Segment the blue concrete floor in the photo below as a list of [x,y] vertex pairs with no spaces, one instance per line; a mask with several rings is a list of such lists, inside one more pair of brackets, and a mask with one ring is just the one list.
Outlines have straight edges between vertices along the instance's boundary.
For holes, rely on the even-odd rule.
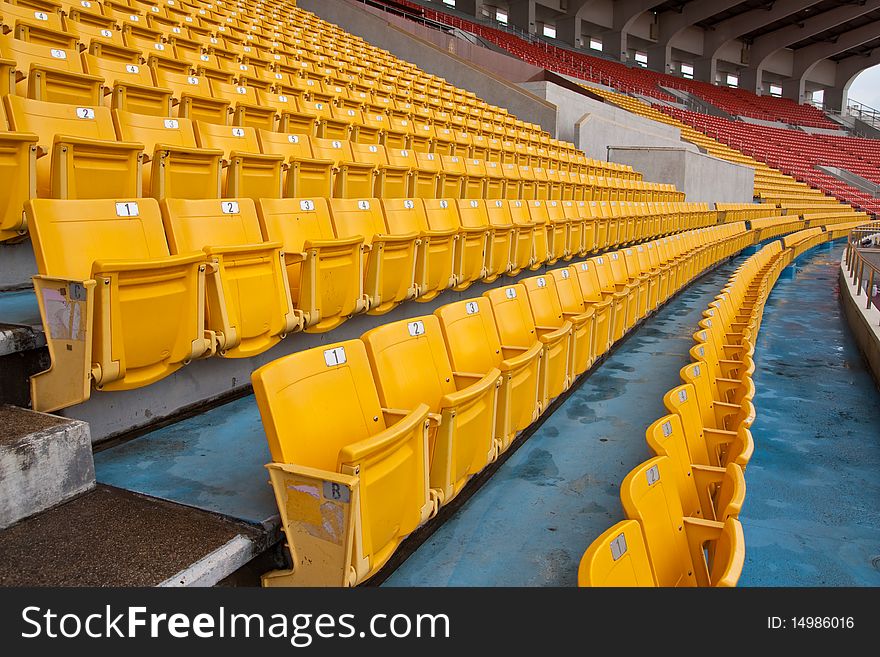
[[96,477],[99,482],[237,518],[255,524],[265,523],[278,513],[265,466],[271,459],[254,397],[250,395],[196,416],[148,433],[138,438],[95,454]]
[[755,400],[757,415],[753,430],[757,450],[746,472],[748,494],[740,518],[744,526],[747,551],[741,586],[880,586],[880,547],[880,395],[851,336],[838,301],[837,272],[843,246],[821,247],[805,255],[782,275],[767,304],[756,347]]
[[624,517],[619,498],[619,484],[631,469],[651,455],[644,440],[645,427],[665,413],[661,396],[680,382],[678,370],[687,364],[692,335],[703,311],[742,258],[723,266],[694,285],[650,319],[581,385],[470,499],[386,580],[386,586],[576,586],[578,563],[587,546],[600,533]]
[[41,321],[38,304],[33,289],[28,290],[0,292],[0,323],[15,324],[20,324],[32,326],[40,325]]

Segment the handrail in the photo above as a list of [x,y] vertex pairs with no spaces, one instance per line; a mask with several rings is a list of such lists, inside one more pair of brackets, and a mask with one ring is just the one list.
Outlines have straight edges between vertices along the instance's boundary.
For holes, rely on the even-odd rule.
[[860,250],[864,240],[869,239],[880,247],[880,220],[852,229],[848,237],[845,258],[845,264],[852,282],[856,288],[854,297],[858,298],[864,289],[867,299],[865,308],[870,309],[872,304],[880,308],[880,300],[874,300],[878,295],[874,294],[875,280],[880,287],[880,261],[876,264],[867,259]]

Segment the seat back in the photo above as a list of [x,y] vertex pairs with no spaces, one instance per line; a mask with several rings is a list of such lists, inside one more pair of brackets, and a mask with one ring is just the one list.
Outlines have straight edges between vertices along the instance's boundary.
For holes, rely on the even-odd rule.
[[578,282],[577,277],[572,275],[572,268],[577,268],[577,265],[551,270],[548,274],[553,278],[555,285],[558,299],[561,310],[565,313],[579,314],[586,310],[585,301]]
[[664,396],[664,405],[670,413],[675,413],[680,419],[686,440],[690,457],[690,463],[705,465],[712,464],[704,436],[702,419],[694,387],[690,384],[684,384],[670,390]]
[[501,346],[491,304],[486,298],[476,298],[443,305],[434,312],[438,317],[452,368],[455,372],[484,373],[494,367],[498,367],[502,360]]
[[651,563],[658,585],[662,587],[681,586],[696,586],[695,570],[691,558],[674,466],[666,456],[652,458],[636,467],[626,476],[621,485],[621,499],[627,518],[640,521]]
[[356,236],[363,236],[365,244],[371,244],[375,235],[387,234],[385,223],[380,203],[377,199],[346,199],[332,198],[330,202],[331,218],[336,236],[341,239]]
[[250,199],[164,199],[162,203],[164,222],[171,253],[182,254],[201,251],[206,247],[218,247],[260,244],[264,242],[254,202]]
[[646,441],[656,456],[669,456],[674,471],[684,516],[703,517],[702,509],[691,465],[690,453],[680,417],[676,413],[659,418],[646,429]]
[[194,126],[197,142],[202,148],[212,148],[222,150],[225,158],[229,160],[233,152],[260,154],[260,148],[256,130],[252,127],[220,125],[201,121],[195,121]]
[[534,321],[531,314],[525,287],[521,283],[508,286],[495,288],[482,293],[484,297],[488,298],[492,305],[500,340],[502,345],[524,348],[530,348],[538,339]]
[[578,572],[578,585],[582,587],[652,587],[657,585],[646,548],[640,524],[635,520],[624,520],[612,526],[593,541],[581,559]]
[[535,326],[561,328],[565,321],[556,287],[555,278],[549,275],[524,278],[520,282],[525,288],[528,296],[528,300]]
[[29,224],[38,271],[45,276],[85,280],[90,278],[94,262],[104,260],[150,260],[170,256],[158,203],[155,199],[117,200],[61,200],[35,199],[30,201]]
[[[380,399],[384,407],[400,409],[413,408],[421,403],[426,403],[435,414],[441,410],[441,401],[445,395],[455,392],[451,366],[438,319],[434,314],[385,324],[364,333],[361,338],[365,345],[373,371]],[[401,363],[407,363],[407,367],[401,367]]]
[[184,118],[172,118],[140,114],[114,109],[113,114],[113,122],[119,139],[144,144],[146,153],[152,156],[157,144],[169,146],[181,146],[189,148],[197,147],[193,126],[191,120]]

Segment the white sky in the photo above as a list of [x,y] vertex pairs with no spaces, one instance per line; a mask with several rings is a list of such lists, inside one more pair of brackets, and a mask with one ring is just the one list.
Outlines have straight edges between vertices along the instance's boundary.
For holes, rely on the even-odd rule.
[[851,100],[857,101],[874,108],[880,109],[880,65],[867,69],[859,74],[851,86],[848,95]]

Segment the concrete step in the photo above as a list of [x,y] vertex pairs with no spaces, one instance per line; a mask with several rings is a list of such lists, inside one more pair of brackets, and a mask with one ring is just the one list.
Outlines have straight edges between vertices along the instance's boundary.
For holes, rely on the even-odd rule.
[[266,548],[268,532],[206,512],[150,498],[109,486],[99,485],[90,491],[62,505],[18,523],[0,532],[0,586],[212,586],[243,566]]

